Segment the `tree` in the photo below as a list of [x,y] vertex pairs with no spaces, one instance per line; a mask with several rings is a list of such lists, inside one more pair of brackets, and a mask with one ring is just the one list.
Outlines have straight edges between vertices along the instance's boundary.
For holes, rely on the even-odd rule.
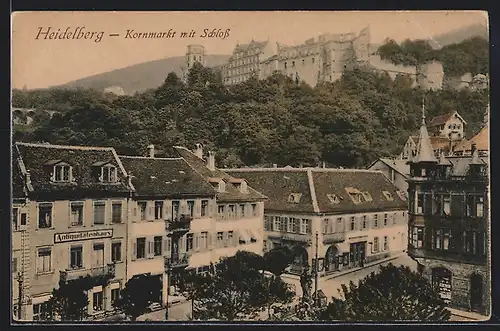
[[295,291],[291,290],[290,286],[286,283],[278,276],[273,275],[266,278],[264,283],[266,291],[264,293],[267,306],[267,310],[269,318],[272,316],[271,311],[274,305],[279,304],[283,305],[290,304],[295,296]]
[[[181,290],[187,294],[186,299],[191,301],[191,319],[195,320],[197,316],[196,311],[197,313],[196,301],[203,296],[207,278],[202,275],[196,273],[195,269],[187,269],[183,271],[182,276],[181,276],[183,280]],[[211,271],[213,270],[213,266],[211,266]]]
[[117,303],[117,307],[123,311],[134,322],[138,317],[146,312],[148,306],[152,303],[158,301],[158,297],[162,290],[160,285],[159,278],[146,274],[134,275],[126,284],[124,289],[121,291],[121,295]]
[[294,260],[294,255],[290,248],[286,246],[280,246],[272,249],[265,253],[263,257],[264,263],[264,269],[272,273],[273,275],[278,277],[281,276]]
[[58,288],[53,288],[52,295],[48,302],[48,307],[47,311],[49,316],[45,316],[49,319],[59,319],[63,321],[79,321],[84,319],[87,315],[87,307],[89,303],[86,291],[88,288],[83,287],[81,282],[76,281],[64,282],[60,281]]
[[198,301],[197,317],[205,320],[212,319],[231,321],[248,318],[248,317],[261,311],[266,307],[266,286],[265,277],[256,266],[259,264],[258,259],[254,258],[252,253],[238,251],[234,256],[226,258],[222,258],[216,268],[216,272],[204,275],[204,283],[205,285]]
[[436,290],[425,277],[405,266],[396,267],[391,264],[381,267],[378,273],[373,272],[356,285],[351,280],[349,287],[342,285],[342,299],[335,298],[320,315],[319,319],[326,320],[336,320],[357,321],[380,320],[384,321],[401,320],[441,321],[450,319],[450,312]]

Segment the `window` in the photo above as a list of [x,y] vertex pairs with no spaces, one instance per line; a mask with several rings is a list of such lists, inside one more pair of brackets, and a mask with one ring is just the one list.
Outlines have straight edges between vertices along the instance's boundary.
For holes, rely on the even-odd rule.
[[83,267],[83,247],[81,246],[72,246],[70,249],[70,268],[73,269],[78,269]]
[[243,217],[247,216],[245,214],[245,206],[244,204],[240,204],[239,207],[239,213],[240,217]]
[[280,217],[274,217],[273,222],[273,231],[280,231],[281,223],[280,225],[281,221]]
[[21,213],[21,226],[25,226],[27,223],[27,214],[25,213]]
[[342,232],[344,231],[342,222],[342,218],[340,217],[338,218],[337,219],[336,232]]
[[228,239],[228,243],[230,244],[233,243],[233,235],[234,235],[233,231],[228,231],[228,237],[227,235]]
[[443,214],[446,215],[446,216],[451,214],[451,199],[450,195],[444,195],[443,198]]
[[229,219],[233,219],[236,218],[236,210],[235,205],[228,205],[228,217]]
[[368,202],[373,200],[371,194],[368,192],[366,191],[361,193],[363,197],[365,200],[366,201]]
[[179,215],[180,205],[180,201],[175,200],[173,201],[172,202],[172,219],[177,219]]
[[105,202],[94,202],[94,224],[105,224]]
[[17,257],[13,257],[12,262],[12,273],[17,273],[18,269],[18,259]]
[[365,215],[364,214],[362,224],[362,228],[365,229],[367,228],[367,216]]
[[208,237],[208,233],[206,232],[201,232],[199,240],[199,248],[202,249],[206,249],[208,246],[208,241],[207,243]]
[[378,214],[375,214],[374,217],[374,228],[378,228]]
[[146,218],[147,206],[147,202],[145,201],[141,201],[137,202],[137,204],[139,206],[139,210],[141,214],[141,221],[145,220]]
[[18,208],[13,208],[12,221],[13,230],[17,230],[18,228],[18,216],[19,212]]
[[293,203],[299,203],[301,199],[302,194],[300,193],[291,193],[288,198],[288,202]]
[[421,248],[423,247],[423,243],[424,229],[421,227],[413,227],[412,240],[412,246],[415,248]]
[[451,235],[451,231],[448,229],[435,229],[434,231],[433,229],[432,245],[433,249],[440,250],[448,250],[452,239]]
[[136,258],[139,259],[145,258],[146,252],[146,239],[144,238],[137,238],[136,241]]
[[479,217],[484,217],[484,198],[480,196],[478,196],[476,202],[476,216]]
[[40,203],[38,209],[38,227],[41,228],[51,228],[52,226],[52,203]]
[[258,216],[257,208],[257,204],[251,204],[252,210],[252,216]]
[[70,205],[70,225],[73,226],[79,226],[83,225],[83,202],[71,202]]
[[97,244],[93,244],[93,250],[92,255],[93,253],[92,260],[92,266],[95,267],[100,267],[104,265],[104,244],[102,243],[95,243]]
[[36,321],[42,320],[46,320],[48,316],[48,302],[44,302],[37,304],[33,304],[33,320]]
[[306,234],[310,233],[311,229],[310,228],[309,219],[301,219],[300,228],[300,233],[302,234]]
[[63,164],[65,165],[58,165],[54,166],[53,181],[56,182],[70,182],[71,178],[71,168],[69,165]]
[[388,214],[384,214],[384,226],[387,226],[388,220]]
[[313,56],[312,61],[312,63],[315,63],[315,58]]
[[114,308],[116,305],[118,299],[119,301],[120,293],[120,289],[118,288],[113,288],[115,289],[111,289],[111,304]]
[[387,251],[388,249],[388,236],[384,236],[384,242],[383,251]]
[[450,243],[451,231],[449,230],[444,230],[443,233],[443,249],[448,251]]
[[287,69],[287,62],[284,63],[284,68]]
[[416,213],[418,214],[422,214],[423,212],[423,207],[424,195],[423,193],[419,193],[417,194],[417,198],[416,209],[417,207]]
[[355,218],[353,215],[350,219],[350,230],[353,231],[355,230]]
[[120,262],[121,260],[121,242],[113,242],[112,245],[111,254],[112,262]]
[[208,200],[201,200],[201,217],[203,217],[207,216],[208,212]]
[[116,170],[116,168],[115,167],[111,165],[108,165],[101,168],[102,182],[107,183],[113,183],[117,181]]
[[223,245],[223,241],[224,237],[223,236],[223,232],[217,232],[217,247],[222,247]]
[[112,205],[112,222],[115,223],[121,223],[122,221],[122,203],[120,202],[113,202]]
[[93,309],[95,312],[98,311],[102,311],[103,309],[103,292],[101,291],[97,292],[94,292],[93,295]]
[[193,235],[192,233],[188,233],[186,236],[186,251],[191,251],[193,248]]
[[38,250],[37,263],[37,273],[43,273],[50,272],[52,271],[51,264],[51,248],[41,248]]
[[373,252],[376,253],[379,251],[379,239],[378,237],[374,237],[373,242]]
[[223,205],[218,205],[218,218],[220,219],[224,219],[225,217],[225,206]]
[[162,237],[160,236],[155,236],[154,239],[154,256],[161,256],[162,254]]
[[194,216],[194,203],[196,203],[192,200],[189,200],[187,201],[188,215],[192,217]]
[[330,224],[329,223],[329,219],[324,219],[323,222],[323,234],[328,234],[329,232],[329,228]]
[[391,193],[387,191],[383,191],[383,194],[385,198],[389,201],[393,201],[394,199]]
[[342,199],[342,198],[334,194],[327,194],[327,198],[329,199],[330,203],[335,204],[339,204],[341,199]]
[[163,212],[164,202],[162,201],[155,201],[155,218],[156,220],[163,219]]

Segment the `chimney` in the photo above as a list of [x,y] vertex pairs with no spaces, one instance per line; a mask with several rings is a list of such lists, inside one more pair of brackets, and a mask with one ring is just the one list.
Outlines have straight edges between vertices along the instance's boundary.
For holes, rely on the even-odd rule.
[[476,143],[472,143],[471,146],[471,155],[473,155],[476,150]]
[[132,185],[132,173],[129,171],[127,175],[127,179],[128,185],[130,188]]
[[273,168],[277,168],[279,166],[277,164],[273,164]]
[[216,170],[215,169],[215,153],[213,151],[209,151],[208,153],[207,164],[207,168],[212,171]]
[[326,168],[326,164],[324,160],[322,163],[322,167],[323,169]]
[[154,158],[155,157],[155,153],[154,146],[155,145],[151,144],[147,146],[148,150],[148,153],[150,158]]
[[26,170],[25,180],[26,182],[26,186],[30,186],[31,185],[31,181],[30,172],[29,170]]
[[203,148],[202,144],[198,143],[197,142],[196,147],[194,153],[195,155],[201,159],[203,159]]

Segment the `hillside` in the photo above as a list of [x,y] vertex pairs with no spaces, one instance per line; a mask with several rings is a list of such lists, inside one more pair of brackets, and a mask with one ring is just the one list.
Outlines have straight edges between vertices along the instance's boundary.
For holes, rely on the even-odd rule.
[[[108,87],[118,86],[123,88],[124,92],[129,95],[149,89],[158,87],[163,83],[169,72],[174,72],[181,77],[181,67],[184,63],[184,56],[177,56],[138,64],[123,68],[87,77],[58,86],[56,88],[66,87],[75,88],[90,88],[98,90],[103,90]],[[222,64],[227,61],[230,55],[206,55],[206,63],[208,67],[212,67]]]
[[488,29],[486,25],[480,24],[476,24],[459,29],[454,30],[444,34],[438,35],[431,39],[430,42],[431,45],[434,49],[438,49],[451,44],[460,43],[465,40],[474,37],[480,37],[489,40]]

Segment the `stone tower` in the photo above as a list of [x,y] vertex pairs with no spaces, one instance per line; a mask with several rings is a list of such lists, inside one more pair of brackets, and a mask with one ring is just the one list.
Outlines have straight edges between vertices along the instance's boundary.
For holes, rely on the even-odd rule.
[[183,69],[183,78],[187,80],[187,75],[190,69],[194,64],[194,63],[198,62],[204,66],[206,65],[205,58],[205,50],[204,46],[200,45],[188,45],[187,47],[187,51],[185,57],[185,61]]

